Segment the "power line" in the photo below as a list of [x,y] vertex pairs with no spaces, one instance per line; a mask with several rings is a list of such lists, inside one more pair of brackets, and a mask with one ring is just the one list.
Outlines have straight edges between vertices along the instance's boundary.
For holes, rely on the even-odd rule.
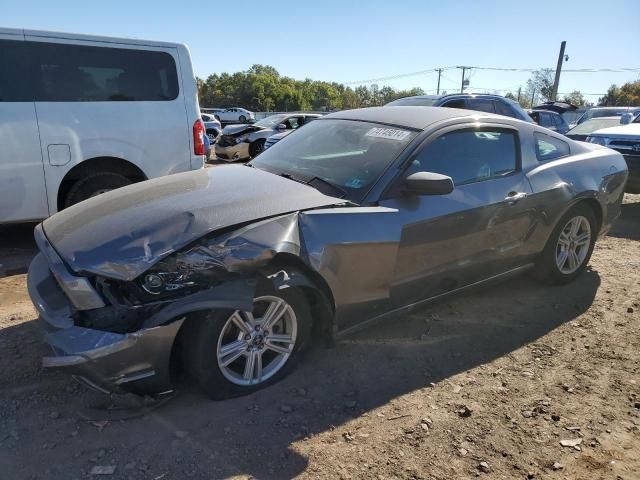
[[[345,85],[354,85],[372,83],[429,74],[433,74],[439,70],[443,71],[456,69],[458,67],[452,66],[440,67],[382,77],[374,78],[363,80],[344,82]],[[570,69],[563,69],[563,73],[611,73],[634,72],[640,72],[640,68],[634,67],[621,67],[617,68],[592,68]],[[526,72],[530,73],[543,69],[541,68],[518,68],[496,67],[487,67],[467,66],[468,69],[493,71],[516,72]],[[549,69],[554,72],[554,69]]]

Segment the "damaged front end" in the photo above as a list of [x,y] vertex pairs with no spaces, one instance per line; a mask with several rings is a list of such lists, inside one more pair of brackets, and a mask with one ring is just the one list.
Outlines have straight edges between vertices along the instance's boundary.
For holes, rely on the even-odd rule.
[[297,212],[257,222],[225,233],[213,233],[166,257],[132,280],[115,279],[102,276],[80,277],[70,272],[47,240],[40,225],[35,231],[41,252],[32,262],[29,272],[29,290],[32,300],[47,328],[46,341],[52,348],[52,354],[43,358],[43,367],[64,370],[90,386],[104,392],[124,391],[143,394],[160,394],[172,390],[170,370],[172,352],[177,335],[184,322],[193,321],[192,314],[216,309],[251,310],[257,283],[268,280],[276,289],[302,285],[313,286],[298,270],[274,268],[276,255],[283,253],[300,256],[300,247]]

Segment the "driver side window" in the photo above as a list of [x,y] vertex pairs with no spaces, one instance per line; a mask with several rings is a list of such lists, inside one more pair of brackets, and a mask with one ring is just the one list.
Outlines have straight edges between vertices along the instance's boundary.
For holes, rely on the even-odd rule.
[[425,146],[414,159],[406,175],[419,171],[425,171],[443,174],[451,177],[457,186],[485,180],[510,174],[518,168],[518,141],[517,134],[511,130],[489,129],[475,130],[460,130],[447,133],[437,138]]

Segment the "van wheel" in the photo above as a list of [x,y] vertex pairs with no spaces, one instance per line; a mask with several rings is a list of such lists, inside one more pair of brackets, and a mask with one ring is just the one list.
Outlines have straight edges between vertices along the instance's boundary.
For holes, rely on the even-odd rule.
[[183,326],[186,330],[181,338],[180,354],[186,371],[212,399],[217,400],[246,395],[272,384],[285,377],[300,359],[310,339],[312,328],[312,318],[310,308],[303,293],[294,287],[283,290],[263,290],[255,296],[252,311],[216,310],[204,313],[201,318],[192,318]]
[[249,153],[251,158],[254,158],[264,151],[265,139],[259,139],[250,144]]
[[86,177],[77,181],[71,188],[68,193],[65,200],[65,208],[87,199],[101,194],[133,183],[130,179],[120,174],[109,172],[101,172]]

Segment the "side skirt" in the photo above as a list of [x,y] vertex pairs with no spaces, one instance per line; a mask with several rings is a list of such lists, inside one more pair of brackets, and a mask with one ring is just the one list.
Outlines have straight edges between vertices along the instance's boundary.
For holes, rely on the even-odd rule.
[[410,304],[390,311],[377,316],[353,326],[336,332],[334,338],[340,339],[367,328],[377,323],[398,315],[403,313],[407,313],[413,310],[450,297],[459,293],[502,281],[532,268],[534,264],[530,263],[525,265],[518,267],[477,282]]

